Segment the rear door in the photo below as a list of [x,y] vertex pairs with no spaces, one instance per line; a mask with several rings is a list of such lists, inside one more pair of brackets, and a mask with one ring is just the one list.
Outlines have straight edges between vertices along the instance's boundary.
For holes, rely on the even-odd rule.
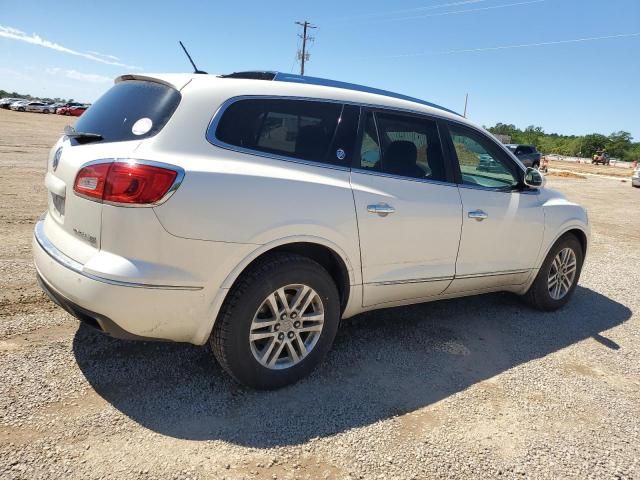
[[356,157],[352,170],[351,180],[359,227],[363,281],[363,306],[435,296],[444,291],[453,278],[461,228],[461,203],[458,191],[445,164],[437,122],[431,118],[388,111],[365,110],[361,116],[360,153]]
[[45,234],[56,247],[68,256],[81,263],[88,260],[100,246],[102,203],[77,196],[73,189],[76,176],[80,169],[88,163],[97,160],[135,158],[135,152],[141,141],[158,133],[174,112],[180,100],[180,93],[172,87],[152,81],[131,80],[118,83],[109,90],[89,109],[79,118],[74,127],[76,131],[99,135],[103,138],[77,138],[61,137],[50,153],[45,183],[48,191],[49,215],[45,225]]

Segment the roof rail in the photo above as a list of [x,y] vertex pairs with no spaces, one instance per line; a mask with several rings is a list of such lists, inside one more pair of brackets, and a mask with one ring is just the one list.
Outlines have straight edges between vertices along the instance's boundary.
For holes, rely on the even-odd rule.
[[246,71],[242,72],[236,72],[225,75],[220,75],[221,78],[252,79],[257,80],[278,81],[332,87],[380,95],[412,102],[438,109],[451,113],[458,116],[463,116],[456,112],[436,104],[412,97],[384,90],[366,86],[333,80],[272,71]]
[[445,111],[458,116],[463,116],[456,112],[436,104],[412,97],[393,92],[366,86],[344,82],[327,79],[277,72],[272,81],[277,81],[299,83],[345,89],[362,92],[375,94],[398,99],[405,100]]
[[275,79],[277,72],[271,71],[244,71],[242,72],[234,72],[230,74],[221,75],[218,77],[223,78],[250,79],[257,80],[266,80],[270,81]]

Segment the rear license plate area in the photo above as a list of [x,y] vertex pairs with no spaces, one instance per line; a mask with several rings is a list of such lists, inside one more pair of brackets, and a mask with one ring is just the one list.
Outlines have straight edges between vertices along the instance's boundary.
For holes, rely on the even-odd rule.
[[65,211],[65,198],[58,195],[54,193],[51,193],[52,203],[54,211],[59,217],[64,217]]

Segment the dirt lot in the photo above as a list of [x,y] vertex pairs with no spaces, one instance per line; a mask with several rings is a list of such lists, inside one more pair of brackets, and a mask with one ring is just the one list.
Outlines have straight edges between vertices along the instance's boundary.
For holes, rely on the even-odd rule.
[[582,164],[568,161],[550,160],[549,165],[550,170],[561,170],[580,174],[597,175],[609,176],[629,179],[634,171],[629,168],[621,168],[610,165],[602,165]]
[[386,478],[640,478],[640,207],[640,189],[632,189],[629,182],[589,176],[585,179],[551,177],[548,184],[589,207],[593,228],[593,240],[580,285],[572,302],[560,312],[543,314],[529,310],[511,295],[498,294],[369,313],[344,324],[328,360],[307,380],[277,392],[251,392],[235,386],[210,359],[208,350],[187,345],[136,343],[113,340],[90,331],[45,299],[35,284],[30,249],[33,222],[45,209],[44,173],[46,152],[68,120],[60,117],[0,110],[0,366],[0,478]]

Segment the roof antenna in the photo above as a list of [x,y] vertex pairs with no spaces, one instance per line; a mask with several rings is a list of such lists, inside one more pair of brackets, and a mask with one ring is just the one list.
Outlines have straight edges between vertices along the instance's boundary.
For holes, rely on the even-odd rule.
[[179,41],[179,43],[188,58],[194,69],[194,73],[199,74],[207,74],[207,72],[199,70],[193,61],[190,55],[185,47],[181,41]]

